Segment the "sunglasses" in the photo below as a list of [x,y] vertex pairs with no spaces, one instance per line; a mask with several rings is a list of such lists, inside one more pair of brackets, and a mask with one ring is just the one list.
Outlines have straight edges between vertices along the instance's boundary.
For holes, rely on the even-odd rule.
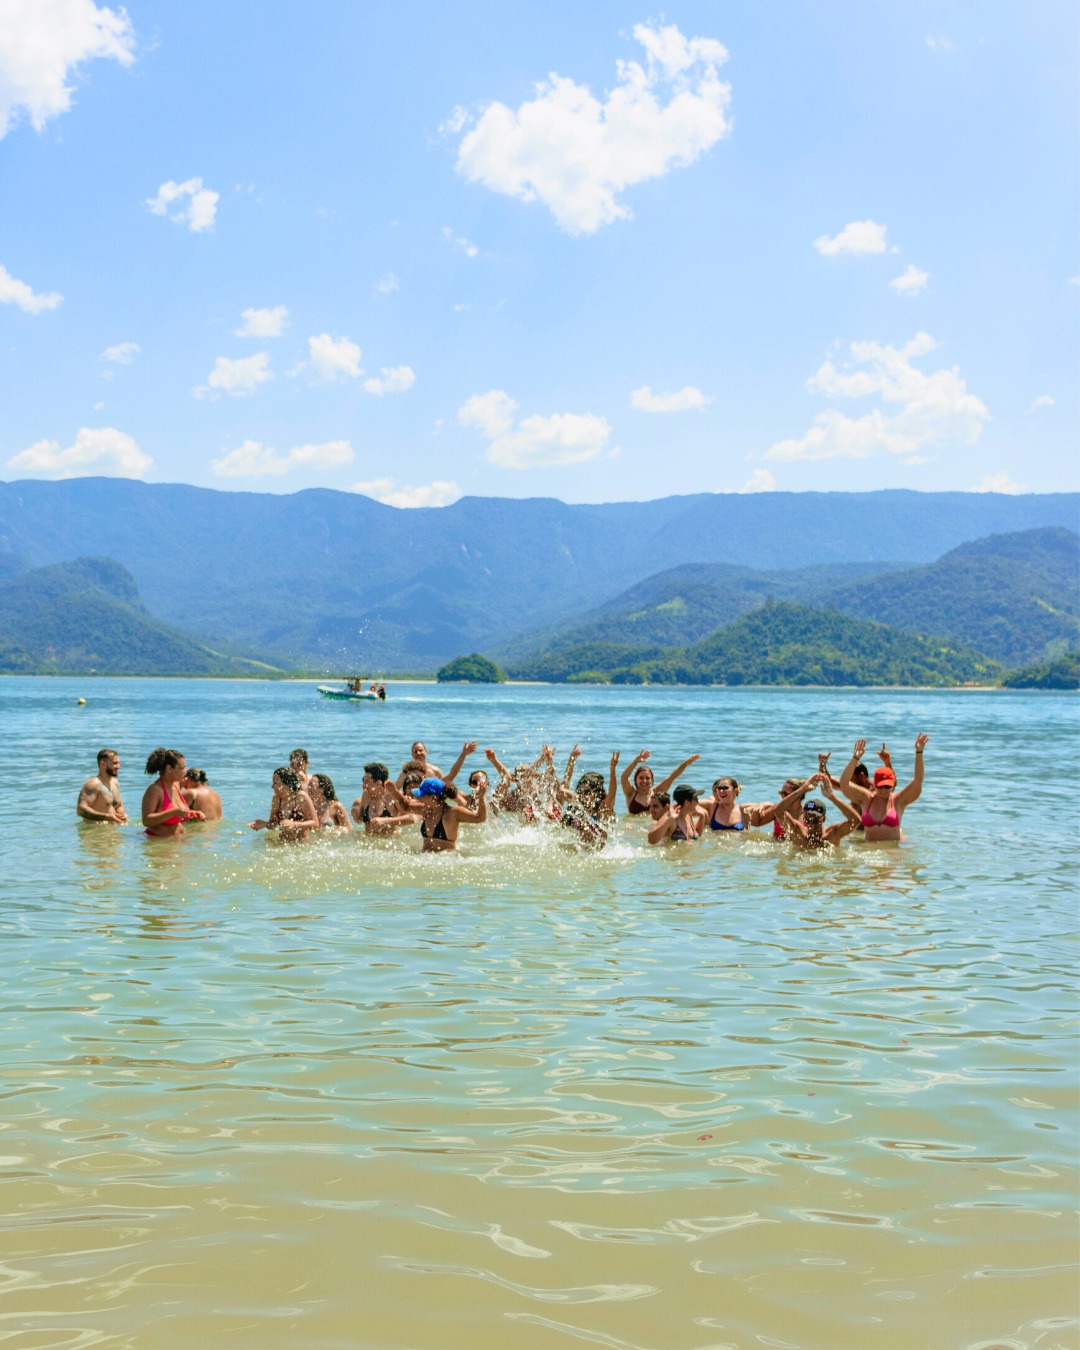
[[721,784],[716,786],[715,791],[720,792],[728,792],[734,790],[732,785]]

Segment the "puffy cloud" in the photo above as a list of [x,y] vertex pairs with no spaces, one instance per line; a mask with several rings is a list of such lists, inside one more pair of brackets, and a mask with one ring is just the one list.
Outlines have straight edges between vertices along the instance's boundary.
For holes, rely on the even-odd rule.
[[[524,201],[543,201],[564,231],[573,235],[592,234],[602,226],[632,215],[619,196],[625,189],[693,162],[731,130],[727,115],[731,87],[719,80],[718,71],[728,53],[719,41],[697,37],[687,40],[677,27],[640,24],[633,28],[634,39],[644,48],[646,62],[618,61],[616,85],[601,103],[587,87],[554,73],[536,85],[535,97],[514,111],[498,101],[487,106],[459,143],[456,170],[463,178]],[[466,122],[458,108],[443,128],[464,131]]]
[[910,263],[903,273],[889,282],[889,286],[901,294],[914,296],[924,291],[929,279],[929,274]]
[[194,232],[203,232],[212,228],[215,221],[219,193],[204,187],[201,177],[195,177],[180,183],[169,181],[161,185],[155,197],[147,200],[146,204],[154,214],[167,216],[175,222],[185,224]]
[[396,489],[392,478],[379,478],[365,482],[353,484],[352,491],[370,496],[384,504],[398,508],[439,507],[450,504],[461,496],[461,490],[454,481],[437,480],[425,485],[405,485]]
[[1051,396],[1047,394],[1040,394],[1034,398],[1030,406],[1029,411],[1033,411],[1042,407],[1050,407],[1055,405],[1055,399]]
[[345,337],[335,340],[327,332],[308,338],[309,360],[290,373],[296,374],[305,369],[310,369],[316,381],[329,384],[346,379],[359,377],[363,372],[361,365],[362,353],[360,347]]
[[948,53],[954,49],[954,43],[947,37],[939,35],[927,35],[925,39],[926,44],[930,51]]
[[363,386],[366,391],[378,397],[390,393],[404,392],[411,388],[415,382],[415,375],[410,367],[404,365],[392,368],[383,367],[379,376],[366,380]]
[[921,332],[901,348],[869,341],[850,343],[851,364],[841,372],[828,359],[807,383],[808,390],[833,398],[879,398],[890,412],[878,406],[860,418],[852,418],[834,408],[821,412],[803,438],[779,441],[766,451],[765,458],[777,460],[818,460],[840,458],[869,458],[882,452],[913,457],[926,447],[976,443],[989,413],[982,401],[969,392],[956,367],[926,373],[912,364],[938,346],[933,337]]
[[858,255],[883,253],[886,249],[886,227],[871,220],[850,222],[834,237],[823,235],[814,240],[814,248],[824,256],[835,256],[842,253]]
[[710,400],[697,387],[687,386],[680,391],[665,393],[653,393],[650,387],[646,385],[632,391],[630,398],[631,407],[643,411],[654,413],[665,413],[704,408]]
[[226,393],[232,396],[243,396],[251,394],[260,384],[274,378],[269,366],[270,355],[264,351],[246,358],[232,359],[224,357],[217,358],[213,369],[208,376],[206,385],[196,387],[193,392],[197,398],[212,396],[216,393]]
[[985,475],[973,490],[982,493],[990,492],[1011,495],[1018,495],[1028,491],[1027,486],[1015,483],[1005,471],[997,474]]
[[375,289],[381,294],[390,294],[399,290],[399,283],[396,275],[392,272],[388,272],[381,277],[375,284]]
[[741,494],[768,492],[775,490],[775,478],[770,470],[760,468],[753,471],[750,477],[739,490]]
[[8,468],[59,479],[91,475],[98,476],[141,477],[153,464],[151,457],[142,452],[132,437],[114,428],[80,428],[72,445],[62,449],[57,441],[40,440],[7,460]]
[[353,450],[348,440],[336,440],[318,444],[307,444],[296,447],[283,454],[255,440],[245,440],[238,448],[211,462],[211,470],[216,477],[261,477],[280,476],[298,469],[338,468],[354,460]]
[[473,259],[479,255],[479,248],[464,237],[456,236],[450,226],[444,226],[442,232],[444,239],[449,243],[463,252],[468,258]]
[[479,430],[489,441],[485,455],[489,461],[502,467],[518,469],[542,468],[588,461],[608,450],[612,429],[605,418],[590,414],[555,414],[547,417],[535,415],[523,419],[514,426],[514,416],[519,404],[503,391],[495,390],[471,398],[459,409],[458,420],[460,425]]
[[286,326],[288,318],[287,306],[282,305],[271,308],[247,308],[241,314],[242,324],[233,334],[240,337],[272,338],[281,336]]
[[125,341],[109,347],[105,349],[100,358],[101,360],[112,364],[127,365],[131,364],[140,353],[141,349],[138,343],[131,341]]
[[26,313],[36,314],[57,308],[61,303],[63,298],[59,293],[53,292],[42,294],[35,293],[29,285],[13,277],[4,267],[0,264],[0,303],[16,305]]
[[70,79],[79,65],[94,58],[110,58],[128,66],[134,59],[134,35],[125,11],[99,8],[90,0],[1,0],[0,5],[0,139],[25,115],[37,130],[71,106],[73,87]]

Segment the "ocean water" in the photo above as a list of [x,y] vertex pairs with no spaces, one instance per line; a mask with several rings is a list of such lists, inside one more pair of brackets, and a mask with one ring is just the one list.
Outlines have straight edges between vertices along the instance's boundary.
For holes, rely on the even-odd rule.
[[[6,1350],[82,1347],[437,1350],[604,1346],[611,1350],[1061,1348],[1077,1346],[1076,757],[1079,701],[1072,695],[972,692],[392,686],[386,706],[330,704],[308,684],[10,678],[0,682],[0,727],[12,774],[0,837],[2,942],[0,1339]],[[744,802],[772,798],[786,775],[813,771],[820,749],[840,768],[857,736],[888,741],[903,783],[922,730],[930,733],[923,797],[907,811],[902,848],[846,844],[836,857],[798,856],[760,836],[648,850],[641,825],[624,822],[606,854],[581,856],[557,832],[463,827],[461,856],[420,856],[416,838],[384,844],[353,835],[290,849],[244,826],[269,808],[271,771],[299,744],[351,802],[368,758],[399,766],[417,736],[444,769],[467,737],[514,762],[581,741],[586,769],[649,745],[660,774],[694,750],[704,757],[687,776],[705,791],[720,772],[742,779]],[[76,821],[73,803],[101,745],[119,749],[127,808],[137,817],[149,749],[175,746],[222,791],[227,818],[174,841]]]

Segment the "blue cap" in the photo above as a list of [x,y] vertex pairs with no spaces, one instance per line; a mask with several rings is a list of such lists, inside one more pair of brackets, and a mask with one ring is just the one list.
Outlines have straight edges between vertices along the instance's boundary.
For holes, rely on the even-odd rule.
[[826,807],[819,799],[811,799],[804,802],[803,806],[804,814],[819,815],[824,816],[826,813]]
[[421,798],[427,796],[432,796],[443,795],[445,788],[443,780],[434,777],[430,777],[423,780],[418,788],[412,790],[412,795],[416,798]]

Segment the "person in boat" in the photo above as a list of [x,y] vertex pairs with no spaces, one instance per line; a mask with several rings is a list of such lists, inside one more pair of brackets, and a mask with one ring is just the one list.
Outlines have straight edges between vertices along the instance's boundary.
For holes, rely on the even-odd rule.
[[481,824],[487,819],[486,800],[486,783],[479,784],[477,790],[477,806],[472,810],[460,801],[457,789],[452,783],[430,777],[425,779],[410,793],[417,802],[424,851],[452,851],[457,849],[458,831],[461,824]]
[[376,691],[377,698],[382,701],[386,701],[387,695],[385,683],[380,683]]
[[579,779],[573,792],[567,786],[574,766],[581,753],[580,749],[576,744],[571,753],[563,781],[559,788],[560,823],[566,828],[575,830],[582,844],[599,851],[606,845],[609,827],[614,824],[617,783],[616,775],[620,752],[614,751],[610,761],[608,786],[605,793],[604,777],[596,771],[584,772]]
[[771,804],[767,803],[748,803],[744,806],[739,803],[738,798],[741,791],[741,784],[729,775],[715,780],[712,786],[712,796],[701,799],[701,804],[708,812],[708,827],[711,832],[728,832],[742,834],[750,827],[763,823],[762,812]]
[[834,792],[829,773],[825,770],[807,779],[803,785],[807,792],[820,785],[823,794],[841,813],[841,821],[826,826],[826,806],[815,797],[803,801],[801,819],[787,815],[785,826],[785,838],[799,850],[814,851],[839,846],[842,840],[859,826],[859,812]]
[[319,820],[320,827],[335,827],[351,830],[351,825],[348,814],[337,797],[332,780],[325,774],[317,773],[312,775],[307,790]]
[[[911,781],[902,789],[896,791],[897,777],[889,761],[874,771],[872,790],[856,787],[853,776],[854,768],[865,752],[866,742],[864,738],[856,742],[852,758],[841,774],[840,787],[846,792],[850,786],[857,807],[862,807],[860,812],[864,839],[868,842],[901,842],[903,838],[901,823],[905,809],[921,795],[924,773],[924,751],[930,737],[925,733],[920,733],[915,742],[914,772]],[[888,755],[884,744],[882,750]]]
[[102,821],[119,824],[127,824],[128,817],[123,804],[119,781],[120,757],[116,749],[102,748],[97,755],[97,774],[87,779],[79,793],[76,809],[79,817],[89,821]]
[[289,760],[289,768],[299,776],[302,789],[306,791],[311,777],[309,770],[309,759],[308,752],[302,748],[297,748],[291,752]]
[[655,783],[652,769],[646,762],[650,757],[651,751],[643,748],[626,767],[621,776],[621,784],[629,814],[634,815],[649,814],[649,799],[653,792],[667,792],[675,781],[693,764],[700,758],[700,754],[691,755],[659,783]]
[[152,751],[146,762],[145,771],[148,775],[158,775],[143,795],[141,818],[147,834],[152,837],[178,837],[184,834],[184,821],[205,819],[201,811],[189,808],[180,787],[186,768],[184,756],[177,751],[160,747]]
[[290,767],[283,767],[275,770],[272,779],[273,796],[268,819],[256,819],[248,824],[252,830],[277,829],[281,840],[296,844],[306,841],[313,830],[317,830],[320,824],[318,816],[310,796],[303,786],[299,773]]
[[[361,796],[354,801],[351,810],[352,819],[364,827],[365,833],[374,834],[386,833],[398,825],[414,823],[415,819],[410,812],[410,805],[395,785],[389,782],[389,771],[382,762],[372,762],[364,766]],[[406,774],[406,781],[410,783],[410,790],[422,781],[422,774]]]
[[648,842],[655,845],[664,842],[693,841],[699,839],[709,820],[709,811],[700,803],[698,789],[686,784],[681,784],[674,789],[671,803],[660,818],[648,832]]
[[347,690],[351,693],[358,693],[362,692],[362,682],[360,676],[353,676],[347,683]]
[[185,768],[184,775],[181,781],[181,790],[183,797],[189,808],[201,811],[205,820],[218,820],[222,818],[223,812],[221,797],[209,784],[206,772],[199,768]]

